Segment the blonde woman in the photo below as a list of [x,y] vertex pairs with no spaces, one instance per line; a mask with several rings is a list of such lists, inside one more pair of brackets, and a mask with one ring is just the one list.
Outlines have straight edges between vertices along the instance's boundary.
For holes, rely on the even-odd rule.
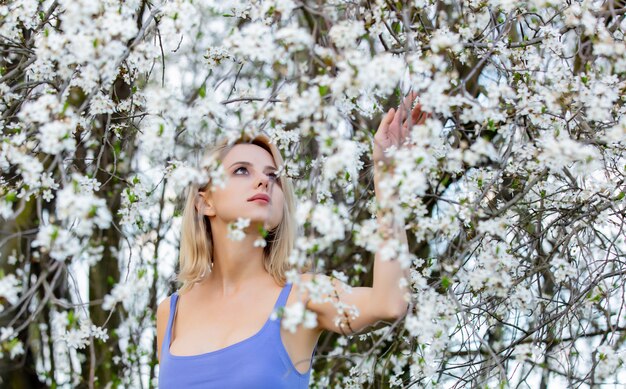
[[[181,243],[179,280],[183,283],[181,289],[160,303],[157,312],[157,345],[160,364],[159,388],[308,388],[312,355],[321,332],[327,330],[344,334],[359,331],[381,320],[393,320],[404,315],[407,308],[406,290],[399,287],[403,272],[398,261],[383,261],[376,254],[373,286],[353,288],[350,294],[345,292],[343,283],[335,279],[332,300],[358,308],[359,316],[353,319],[336,320],[338,315],[334,303],[318,303],[309,300],[306,290],[291,291],[292,285],[286,282],[285,272],[289,269],[288,257],[295,240],[295,198],[292,184],[287,177],[277,177],[277,169],[283,163],[280,152],[263,136],[231,145],[225,145],[214,150],[227,176],[225,186],[211,188],[211,183],[190,189],[184,212]],[[378,197],[378,178],[386,161],[383,151],[392,146],[400,147],[407,135],[410,124],[423,119],[417,106],[407,119],[407,109],[390,109],[383,119],[374,138],[375,186]],[[271,313],[300,302],[317,315],[317,326],[313,328],[297,327],[295,332],[285,330]],[[239,217],[251,220],[241,241],[233,240],[231,226]],[[387,231],[385,226],[379,226],[384,234],[394,233],[398,239],[406,239],[404,232]],[[412,105],[416,95],[410,94],[402,104],[408,108]],[[264,230],[268,232],[265,248],[258,244]],[[312,274],[301,274],[301,282],[311,281]]]

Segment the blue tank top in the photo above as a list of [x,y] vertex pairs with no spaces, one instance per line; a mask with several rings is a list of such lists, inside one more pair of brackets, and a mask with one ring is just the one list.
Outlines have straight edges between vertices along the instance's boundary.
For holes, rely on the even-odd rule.
[[[280,334],[280,321],[269,318],[257,333],[239,342],[218,350],[197,355],[179,356],[170,354],[171,334],[178,296],[176,292],[171,295],[169,318],[162,346],[159,373],[159,389],[182,388],[270,388],[274,389],[285,388],[308,388],[310,369],[305,374],[297,371],[284,347]],[[285,306],[292,284],[285,284],[274,306],[274,310]]]

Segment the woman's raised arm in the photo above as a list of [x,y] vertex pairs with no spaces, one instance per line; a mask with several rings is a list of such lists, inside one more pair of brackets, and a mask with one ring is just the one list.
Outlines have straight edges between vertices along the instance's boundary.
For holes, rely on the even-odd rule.
[[[383,213],[379,208],[378,217],[378,231],[385,239],[383,244],[375,254],[373,281],[373,287],[359,287],[351,288],[339,280],[322,276],[306,274],[302,276],[304,282],[317,282],[312,278],[316,278],[322,283],[331,282],[334,288],[331,295],[322,297],[322,302],[316,302],[312,299],[308,299],[307,308],[317,314],[318,328],[344,334],[357,332],[381,320],[392,320],[404,316],[408,306],[407,297],[408,291],[407,282],[401,283],[402,278],[408,278],[408,272],[404,270],[398,260],[384,260],[382,251],[386,242],[395,241],[406,247],[407,239],[403,221],[394,223],[383,217]],[[374,138],[373,158],[374,162],[374,182],[377,201],[381,202],[383,194],[380,188],[380,182],[385,174],[390,174],[392,161],[384,153],[390,147],[402,148],[412,125],[424,123],[426,117],[418,105],[411,110],[411,106],[417,96],[411,92],[404,100],[398,110],[390,109],[382,119]],[[356,315],[353,308],[359,311]]]

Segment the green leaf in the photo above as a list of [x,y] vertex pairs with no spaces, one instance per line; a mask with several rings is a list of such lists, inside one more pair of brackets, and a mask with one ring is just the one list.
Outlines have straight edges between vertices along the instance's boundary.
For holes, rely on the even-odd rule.
[[318,88],[319,93],[321,97],[325,97],[329,92],[329,87],[325,85],[320,85]]
[[11,192],[9,192],[5,197],[5,201],[7,202],[11,202],[11,203],[16,201],[17,199],[17,193],[13,191]]
[[448,290],[449,286],[451,285],[451,281],[447,276],[443,276],[441,282],[442,287],[444,290]]
[[118,140],[114,143],[114,155],[119,156],[121,153],[121,142],[122,141]]
[[57,226],[56,228],[55,226],[51,235],[51,241],[53,241],[58,237],[59,233]]

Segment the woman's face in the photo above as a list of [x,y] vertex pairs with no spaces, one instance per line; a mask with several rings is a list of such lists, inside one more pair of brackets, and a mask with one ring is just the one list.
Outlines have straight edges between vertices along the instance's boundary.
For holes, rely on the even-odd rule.
[[[205,193],[205,197],[209,205],[204,213],[212,218],[216,217],[227,223],[235,222],[239,217],[250,219],[251,227],[265,226],[266,230],[270,230],[278,226],[282,218],[284,197],[277,174],[277,169],[272,156],[268,151],[259,146],[252,144],[237,144],[227,152],[222,161],[226,177],[226,185],[222,188],[216,186],[214,191]],[[255,196],[264,197],[269,200],[253,199]]]

